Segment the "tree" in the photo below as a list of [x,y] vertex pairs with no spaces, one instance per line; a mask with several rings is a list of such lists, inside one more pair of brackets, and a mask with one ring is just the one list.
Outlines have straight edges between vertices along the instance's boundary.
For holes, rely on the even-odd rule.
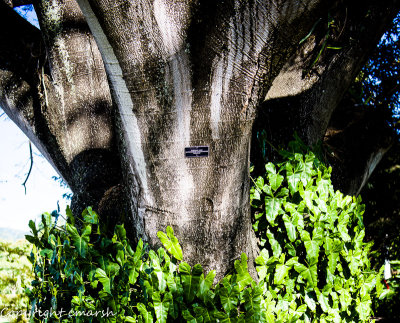
[[[10,8],[30,1],[3,0],[1,4],[0,89],[1,104],[8,115],[24,131],[59,172],[74,192],[71,209],[77,215],[89,204],[111,223],[123,220],[132,234],[153,245],[158,243],[156,233],[168,225],[173,227],[183,246],[186,259],[217,270],[219,277],[228,270],[241,252],[246,252],[252,261],[256,251],[251,225],[249,201],[249,162],[251,141],[255,142],[260,129],[266,129],[271,142],[278,144],[287,143],[296,129],[306,143],[313,144],[323,139],[334,111],[340,107],[343,95],[400,8],[400,1],[333,1],[329,3],[320,0],[286,1],[211,1],[132,1],[42,0],[34,3],[41,27],[40,32],[18,17]],[[371,166],[387,147],[373,146],[359,163],[361,174],[354,174],[356,184],[347,193],[357,192]],[[205,157],[185,158],[185,149],[189,147],[195,156],[200,150]],[[255,164],[260,160],[255,148],[252,153]]]

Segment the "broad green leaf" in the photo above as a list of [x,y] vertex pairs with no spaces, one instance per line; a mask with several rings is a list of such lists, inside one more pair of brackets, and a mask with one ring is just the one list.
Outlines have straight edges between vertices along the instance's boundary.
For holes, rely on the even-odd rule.
[[212,315],[211,311],[207,308],[201,306],[197,306],[193,308],[194,314],[195,312],[195,317],[201,322],[207,323],[208,322],[213,322],[211,315]]
[[115,258],[118,264],[122,267],[124,265],[125,261],[125,255],[123,250],[118,250]]
[[199,322],[190,312],[188,309],[184,309],[182,312],[182,315],[186,322],[192,323],[196,323]]
[[346,310],[350,305],[353,300],[348,289],[342,289],[340,292],[339,298],[341,306],[342,306],[342,310]]
[[328,257],[328,268],[331,273],[334,274],[336,269],[338,258],[339,260],[339,253],[337,252],[332,252]]
[[275,221],[276,216],[280,213],[281,209],[281,199],[273,197],[267,196],[265,198],[265,211],[266,217],[269,223],[274,226],[276,225],[274,221]]
[[328,312],[330,308],[329,303],[329,298],[326,296],[322,294],[324,293],[319,293],[318,297],[318,301],[321,308],[325,313],[329,313]]
[[48,257],[46,258],[51,259],[53,255],[53,250],[49,249],[42,249],[39,254],[43,257]]
[[184,290],[184,295],[186,300],[190,303],[192,302],[199,287],[200,277],[202,275],[203,271],[201,265],[197,264],[194,266],[192,270],[188,264],[184,262],[180,262],[179,268],[181,275],[181,280]]
[[38,230],[36,228],[35,222],[32,220],[29,221],[29,226],[32,231],[32,232],[35,238],[36,237],[38,236]]
[[292,220],[286,215],[288,214],[285,214],[282,216],[288,237],[291,242],[294,242],[296,239],[297,238],[296,227],[292,222]]
[[142,262],[143,261],[139,260],[136,262],[130,262],[127,264],[127,268],[129,279],[129,283],[133,285],[137,280]]
[[365,321],[369,318],[371,310],[371,300],[369,299],[365,299],[367,300],[360,300],[362,301],[357,300],[356,310],[358,313],[360,317],[360,321]]
[[288,274],[289,268],[289,267],[283,264],[277,264],[275,273],[274,278],[274,284],[279,285],[283,284],[284,280]]
[[279,243],[274,237],[273,233],[272,233],[268,230],[266,233],[267,236],[273,252],[273,254],[275,257],[279,257],[281,255],[282,251],[282,249]]
[[158,232],[157,235],[163,245],[166,249],[172,256],[178,260],[182,260],[183,258],[182,250],[177,238],[174,235],[173,229],[169,226],[168,225],[166,230],[167,234],[161,231]]
[[300,232],[300,236],[302,241],[306,242],[307,241],[311,241],[311,239],[310,235],[307,231],[303,230],[301,231]]
[[98,224],[99,222],[98,216],[97,213],[93,211],[91,207],[87,207],[83,212],[82,214],[83,216],[84,222],[92,224]]
[[169,293],[164,294],[164,296],[163,300],[161,300],[161,296],[159,291],[153,293],[152,297],[154,306],[154,310],[156,314],[157,320],[157,322],[161,323],[165,323],[167,322],[169,306],[172,299],[172,295]]
[[289,189],[292,194],[296,192],[297,190],[298,183],[300,182],[300,176],[299,174],[294,172],[293,167],[290,163],[287,163],[286,166],[287,178]]
[[305,296],[305,303],[307,304],[308,308],[310,308],[312,312],[315,312],[316,308],[316,302],[314,298],[311,294],[312,293],[307,293]]
[[276,174],[276,170],[275,165],[271,162],[270,162],[266,164],[265,167],[266,170],[268,174]]
[[160,260],[157,254],[152,250],[150,250],[149,255],[150,260],[151,260],[150,264],[152,269],[153,269],[152,275],[154,275],[157,277],[158,285],[157,287],[160,292],[164,292],[167,286],[167,283],[166,278],[167,278],[162,270],[160,263]]
[[76,228],[68,223],[66,225],[66,229],[68,233],[71,237],[73,241],[73,243],[78,253],[83,257],[85,257],[88,249],[88,244],[91,231],[91,226],[89,225],[85,225],[82,235],[80,236]]
[[110,279],[109,278],[104,270],[100,268],[97,268],[96,271],[95,276],[100,282],[103,286],[103,289],[106,293],[111,295]]
[[219,290],[219,294],[222,306],[228,315],[232,310],[236,309],[238,304],[239,298],[239,288],[236,284],[234,287],[233,285],[230,291],[225,287],[221,287]]
[[279,188],[282,183],[284,179],[285,178],[281,175],[277,174],[268,174],[268,177],[271,188],[274,192]]
[[243,297],[245,301],[244,304],[246,311],[248,311],[252,310],[257,313],[261,311],[261,305],[262,299],[263,289],[261,286],[257,286],[253,289],[249,288],[245,290],[244,289]]
[[258,276],[260,281],[264,279],[266,276],[268,268],[268,266],[266,266],[267,260],[268,262],[269,256],[268,252],[266,249],[262,249],[259,255],[255,260],[255,261],[257,265],[256,269],[258,273]]
[[208,292],[212,287],[216,274],[216,270],[212,270],[207,274],[206,278],[204,278],[204,274],[201,274],[199,281],[199,285],[196,295],[201,299],[202,299],[205,303],[208,298]]
[[304,243],[306,250],[307,255],[306,256],[307,260],[310,265],[312,265],[318,262],[319,250],[320,249],[319,242],[314,240],[310,240],[312,241],[305,241]]
[[241,260],[237,260],[234,262],[234,266],[237,274],[236,277],[236,283],[237,283],[239,287],[239,291],[242,291],[245,287],[253,282],[253,280],[248,272],[247,259],[246,253],[242,253],[241,256]]
[[259,176],[256,181],[256,188],[260,191],[262,191],[264,186],[264,178],[261,176]]
[[126,231],[124,227],[124,225],[116,225],[114,230],[114,234],[115,234],[118,240],[122,242],[122,241],[126,240]]
[[308,267],[304,266],[303,264],[297,263],[295,264],[294,265],[294,269],[303,277],[307,280],[307,285],[310,287],[316,287],[317,285],[318,280],[317,271],[317,265],[315,264]]

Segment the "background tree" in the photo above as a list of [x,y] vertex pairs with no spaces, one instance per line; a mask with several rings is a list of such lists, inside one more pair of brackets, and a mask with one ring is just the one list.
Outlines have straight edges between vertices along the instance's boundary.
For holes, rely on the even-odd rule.
[[[295,129],[309,145],[324,139],[334,111],[340,111],[344,94],[399,10],[399,1],[335,1],[328,3],[316,0],[296,1],[153,1],[85,1],[59,0],[34,2],[41,28],[37,30],[18,17],[10,7],[22,3],[3,0],[0,5],[1,40],[0,44],[0,102],[5,110],[56,168],[74,192],[72,207],[76,215],[87,205],[93,205],[111,224],[123,219],[132,235],[142,237],[151,244],[157,244],[156,232],[171,224],[180,240],[189,260],[215,268],[220,275],[230,268],[240,252],[246,252],[252,260],[256,248],[252,236],[249,202],[249,163],[251,138],[255,139],[261,128],[265,129],[270,142],[277,144],[288,142]],[[346,193],[357,193],[388,146],[386,132],[367,130],[368,137],[383,137],[356,160],[360,172],[347,174],[352,178],[338,178],[338,186],[350,183]],[[184,158],[185,146],[209,146],[209,156],[204,158]],[[349,164],[337,158],[337,174],[344,174]],[[253,161],[262,161],[253,149]],[[339,130],[343,137],[350,134]]]

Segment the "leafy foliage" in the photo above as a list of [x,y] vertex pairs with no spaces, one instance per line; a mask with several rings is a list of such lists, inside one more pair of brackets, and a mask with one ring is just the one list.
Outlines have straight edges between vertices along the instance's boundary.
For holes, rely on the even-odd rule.
[[0,297],[0,313],[2,313],[2,317],[11,320],[8,322],[26,322],[24,314],[28,308],[29,300],[24,291],[27,286],[29,286],[32,279],[32,267],[26,256],[29,252],[30,246],[26,241],[20,240],[16,242],[0,241],[0,288],[1,292]]
[[290,150],[281,152],[284,161],[277,164],[268,163],[265,167],[266,171],[265,176],[258,176],[251,191],[251,203],[255,210],[254,229],[257,233],[260,245],[263,249],[256,260],[260,282],[264,287],[264,296],[267,303],[269,321],[289,322],[296,321],[329,322],[367,322],[371,314],[371,296],[375,286],[379,296],[383,290],[379,275],[371,271],[368,254],[371,244],[362,242],[365,234],[362,219],[364,208],[360,199],[344,195],[338,191],[334,191],[331,182],[331,169],[326,166],[298,140],[290,143]]
[[356,199],[333,191],[330,179],[330,170],[309,151],[304,152],[305,146],[298,141],[291,143],[290,150],[282,152],[285,161],[277,164],[267,163],[265,176],[258,177],[251,191],[251,203],[256,209],[254,226],[262,249],[257,259],[258,283],[249,275],[246,254],[234,262],[234,270],[219,282],[215,282],[216,271],[205,273],[201,265],[190,266],[184,259],[184,254],[172,228],[167,227],[165,232],[157,232],[163,248],[151,250],[140,241],[134,249],[129,245],[124,227],[118,224],[111,239],[101,234],[99,218],[90,207],[83,212],[83,223],[78,230],[71,213],[67,210],[68,219],[64,227],[57,227],[54,215],[44,214],[39,229],[31,222],[32,235],[26,238],[34,244],[30,259],[34,265],[35,279],[29,292],[34,320],[41,321],[45,312],[55,321],[66,322],[186,322],[366,322],[371,315],[371,295],[381,295],[384,289],[377,274],[369,270],[368,251],[371,245],[363,242],[364,232],[362,221],[364,206]]
[[32,235],[26,238],[34,244],[30,259],[34,265],[35,279],[32,283],[33,288],[28,292],[31,302],[34,321],[42,321],[51,316],[51,321],[69,322],[73,320],[77,322],[174,322],[178,321],[201,322],[258,322],[262,315],[262,289],[250,276],[247,269],[247,258],[244,254],[234,263],[235,271],[214,286],[215,270],[206,275],[199,264],[192,267],[184,261],[181,247],[171,227],[167,227],[166,233],[159,231],[158,235],[164,247],[157,250],[149,250],[140,239],[135,249],[130,246],[123,226],[116,225],[112,240],[100,234],[98,215],[89,207],[83,214],[83,223],[80,231],[73,223],[71,216],[64,227],[57,227],[51,214],[43,214],[40,230],[31,222]]

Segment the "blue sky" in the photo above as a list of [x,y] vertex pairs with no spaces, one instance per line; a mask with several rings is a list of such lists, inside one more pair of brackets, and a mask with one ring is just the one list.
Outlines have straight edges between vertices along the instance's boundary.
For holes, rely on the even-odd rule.
[[[26,184],[26,194],[22,184],[26,178],[30,165],[29,140],[15,124],[4,114],[0,119],[0,150],[1,154],[0,163],[0,227],[6,227],[29,231],[28,226],[29,219],[35,219],[44,212],[50,212],[57,208],[57,201],[60,202],[61,213],[65,213],[66,201],[62,196],[68,190],[61,187],[59,183],[52,179],[52,176],[59,176],[56,172],[35,147],[32,144],[33,152],[33,167],[29,178]],[[0,114],[4,112],[0,109]]]

